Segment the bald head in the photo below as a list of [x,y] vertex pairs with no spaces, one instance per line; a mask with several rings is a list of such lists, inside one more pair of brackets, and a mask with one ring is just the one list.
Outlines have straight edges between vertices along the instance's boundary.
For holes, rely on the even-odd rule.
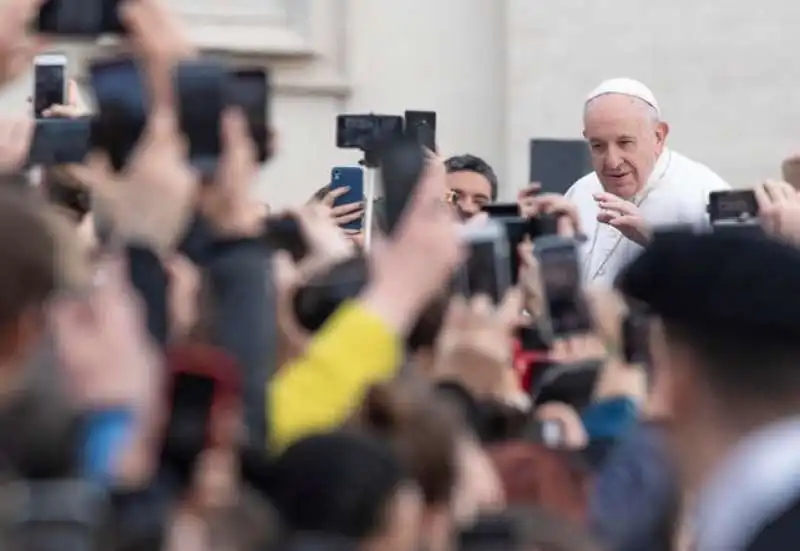
[[584,107],[584,135],[591,149],[593,167],[605,190],[627,199],[631,199],[644,188],[663,149],[669,126],[661,121],[657,109],[652,105],[638,97],[612,92],[599,95],[588,100]]

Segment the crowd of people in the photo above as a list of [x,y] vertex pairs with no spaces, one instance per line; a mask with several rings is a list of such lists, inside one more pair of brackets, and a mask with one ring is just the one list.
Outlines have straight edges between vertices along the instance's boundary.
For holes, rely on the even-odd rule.
[[[731,190],[711,169],[666,147],[669,131],[653,92],[636,80],[616,78],[600,83],[581,107],[593,170],[561,196],[531,184],[520,188],[515,207],[520,220],[555,219],[549,235],[576,247],[581,281],[573,300],[586,305],[590,324],[576,331],[548,335],[544,328],[554,314],[537,242],[526,237],[513,245],[513,282],[499,298],[454,291],[453,277],[470,259],[467,231],[498,223],[488,216],[502,186],[490,165],[475,154],[443,157],[417,147],[425,162],[402,205],[383,205],[395,218],[375,215],[370,239],[351,226],[371,204],[336,204],[343,191],[323,187],[303,205],[279,214],[250,195],[260,166],[249,124],[238,108],[225,108],[219,121],[222,148],[213,173],[199,172],[189,161],[172,83],[176,64],[200,56],[163,0],[125,0],[119,7],[125,46],[134,56],[148,89],[147,121],[141,136],[121,168],[99,147],[80,164],[28,168],[26,163],[36,126],[34,116],[0,120],[0,547],[12,551],[496,551],[768,551],[793,549],[800,499],[800,193],[787,181],[768,180],[751,190],[757,217],[717,226],[707,216],[709,196]],[[28,71],[43,43],[31,29],[42,0],[5,0],[0,7],[0,86]],[[50,106],[45,117],[88,117],[72,85],[68,103]],[[783,178],[797,184],[800,161],[787,159]]]

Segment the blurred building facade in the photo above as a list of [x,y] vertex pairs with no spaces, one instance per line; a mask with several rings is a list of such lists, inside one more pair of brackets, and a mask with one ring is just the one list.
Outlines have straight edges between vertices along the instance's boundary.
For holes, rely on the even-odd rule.
[[[749,185],[764,177],[778,175],[780,160],[800,144],[800,65],[793,60],[800,42],[794,23],[800,16],[800,3],[786,0],[763,0],[756,5],[686,0],[658,3],[624,0],[546,2],[540,0],[170,0],[188,23],[198,45],[245,64],[264,64],[272,68],[275,83],[272,116],[280,141],[278,155],[264,173],[257,193],[276,207],[303,200],[328,181],[331,166],[357,162],[358,154],[334,147],[335,115],[342,112],[402,113],[405,109],[436,110],[439,115],[439,143],[443,154],[473,152],[494,165],[502,181],[501,193],[508,198],[528,180],[528,140],[535,137],[581,137],[581,104],[586,93],[602,79],[618,76],[636,77],[652,87],[672,128],[671,143],[678,150],[711,166],[735,185]],[[2,94],[0,109],[6,115],[19,112],[31,90],[30,77]],[[70,73],[82,76],[86,60],[98,54],[98,47],[53,45],[70,56]]]

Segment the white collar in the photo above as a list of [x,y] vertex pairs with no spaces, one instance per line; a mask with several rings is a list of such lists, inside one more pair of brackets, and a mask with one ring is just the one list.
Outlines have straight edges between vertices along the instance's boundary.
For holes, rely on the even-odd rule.
[[800,494],[800,416],[795,416],[769,425],[748,436],[736,446],[700,493],[695,530],[698,551],[735,551],[746,548],[757,532],[767,521],[788,507]]

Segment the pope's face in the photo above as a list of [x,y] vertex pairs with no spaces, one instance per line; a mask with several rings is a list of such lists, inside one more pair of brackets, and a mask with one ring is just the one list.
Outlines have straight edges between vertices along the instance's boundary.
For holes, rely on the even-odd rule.
[[639,99],[617,94],[608,94],[594,99],[587,106],[584,117],[584,135],[590,147],[593,167],[603,187],[606,191],[626,199],[631,199],[644,188],[664,147],[668,128],[665,124],[656,120],[653,110]]

